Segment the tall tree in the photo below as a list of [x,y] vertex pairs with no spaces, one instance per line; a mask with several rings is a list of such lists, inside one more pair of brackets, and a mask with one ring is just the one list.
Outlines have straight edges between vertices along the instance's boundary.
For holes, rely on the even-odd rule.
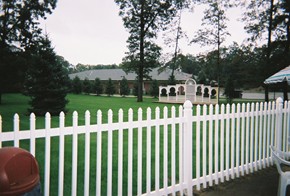
[[[201,0],[200,2],[208,5],[208,9],[207,7],[204,12],[204,16],[202,20],[202,24],[203,28],[198,30],[195,37],[193,38],[192,43],[198,43],[202,46],[205,46],[212,45],[216,47],[216,65],[217,69],[215,70],[221,70],[220,69],[221,49],[221,45],[225,40],[228,35],[230,35],[227,29],[226,21],[228,20],[225,13],[226,9],[232,6],[228,1],[214,0]],[[217,71],[216,74],[216,78],[219,84],[220,77],[219,74],[219,71]]]
[[[287,56],[289,56],[290,42],[290,4],[289,0],[282,0],[278,1],[272,0],[258,0],[256,1],[252,0],[247,5],[247,10],[243,19],[246,23],[245,29],[251,34],[250,41],[253,43],[267,43],[267,47],[265,47],[266,55],[267,60],[265,69],[268,75],[273,73],[267,70],[273,70],[274,66],[274,70],[278,70],[290,64],[288,60]],[[283,50],[280,49],[283,48]]]
[[256,44],[259,39],[259,41],[263,40],[267,40],[267,60],[269,64],[272,49],[272,45],[273,25],[273,19],[275,14],[276,6],[274,3],[274,0],[252,0],[243,5],[247,8],[246,9],[242,20],[246,22],[245,29],[250,35],[249,41]]
[[184,0],[183,4],[178,5],[180,6],[178,11],[172,22],[170,24],[168,31],[166,31],[164,35],[165,45],[170,48],[174,48],[173,53],[169,54],[171,60],[165,64],[166,67],[170,67],[172,71],[171,70],[171,74],[170,78],[174,78],[174,71],[182,66],[178,63],[180,63],[180,61],[178,61],[178,56],[180,52],[180,48],[179,45],[180,39],[184,38],[188,38],[187,37],[186,33],[182,30],[181,24],[182,18],[182,14],[189,6],[189,2],[185,1]]
[[[20,55],[19,54],[26,50],[26,49],[38,44],[38,39],[41,34],[41,30],[38,26],[38,20],[41,18],[45,18],[46,14],[50,14],[55,7],[57,0],[44,1],[26,0],[1,0],[0,3],[0,71],[0,105],[1,103],[1,96],[5,89],[7,84],[6,78],[10,78],[9,80],[15,83],[14,79],[19,78],[23,79],[22,75],[18,76],[15,71],[19,69],[19,73],[25,72],[24,61],[19,59]],[[31,56],[26,54],[26,58]],[[12,70],[11,72],[8,70]],[[10,67],[11,69],[7,68]]]
[[69,78],[68,77],[67,71],[57,60],[56,55],[47,36],[40,39],[38,47],[31,51],[31,54],[33,54],[31,62],[26,75],[25,82],[25,94],[31,98],[29,112],[33,112],[37,115],[44,115],[47,111],[52,115],[59,115],[60,111],[66,112],[66,105],[68,102],[66,99],[68,82]]
[[157,37],[157,31],[165,29],[172,19],[176,14],[180,4],[182,4],[184,0],[153,0],[138,0],[134,1],[130,0],[114,0],[120,9],[119,14],[122,17],[124,25],[129,31],[130,35],[127,41],[129,50],[126,54],[124,60],[126,63],[124,64],[127,69],[136,72],[138,79],[138,94],[137,101],[139,102],[143,101],[143,80],[147,75],[150,70],[158,65],[158,58],[160,55],[160,47],[155,44],[153,40]]
[[280,36],[278,41],[281,42],[284,47],[284,53],[285,55],[289,55],[290,45],[290,1],[288,0],[280,0],[282,1],[278,1],[278,3],[277,7],[279,10],[275,16],[274,21],[273,21],[275,29],[280,30],[282,33],[282,35]]

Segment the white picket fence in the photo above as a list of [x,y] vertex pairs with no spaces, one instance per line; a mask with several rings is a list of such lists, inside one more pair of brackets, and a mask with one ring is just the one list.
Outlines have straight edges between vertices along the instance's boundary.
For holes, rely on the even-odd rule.
[[[272,159],[268,146],[273,145],[283,150],[288,150],[290,102],[283,103],[280,98],[275,102],[250,104],[197,106],[194,110],[192,104],[188,101],[178,108],[172,107],[169,112],[166,106],[162,111],[157,107],[153,113],[149,107],[145,114],[140,108],[135,119],[131,108],[127,113],[120,109],[115,121],[112,110],[108,111],[108,122],[102,122],[102,112],[98,110],[96,123],[91,123],[90,112],[85,112],[85,125],[78,125],[78,114],[74,111],[72,126],[65,127],[65,116],[62,112],[59,117],[59,126],[51,129],[51,119],[50,114],[45,115],[45,129],[36,129],[36,121],[34,113],[30,117],[30,130],[19,130],[19,115],[14,115],[14,131],[8,132],[2,130],[2,124],[0,115],[0,147],[12,141],[16,147],[22,146],[22,142],[28,143],[30,152],[35,155],[43,153],[37,144],[42,142],[44,146],[43,171],[43,191],[45,196],[53,195],[163,195],[185,193],[191,195],[193,187],[198,190],[202,187],[212,186],[262,169],[272,165]],[[51,177],[56,172],[59,179]],[[68,158],[69,152],[72,159]],[[68,169],[71,174],[66,174]],[[84,156],[80,157],[82,151]],[[79,176],[83,176],[81,180]]]

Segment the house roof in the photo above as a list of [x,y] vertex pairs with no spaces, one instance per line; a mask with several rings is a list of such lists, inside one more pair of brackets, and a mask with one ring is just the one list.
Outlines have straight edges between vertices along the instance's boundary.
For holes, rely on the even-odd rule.
[[[101,80],[107,80],[110,78],[115,81],[120,81],[124,77],[128,80],[136,80],[136,73],[131,72],[127,73],[121,69],[98,69],[94,70],[89,70],[77,73],[71,74],[68,76],[72,79],[76,77],[77,75],[83,81],[86,77],[90,80],[95,80],[95,78],[99,78]],[[150,75],[152,79],[161,80],[166,81],[164,80],[169,80],[168,79],[171,74],[171,70],[169,69],[163,69],[165,70],[159,73],[158,68],[156,68],[152,70],[152,72],[148,75]],[[192,77],[192,75],[183,72],[175,71],[175,79],[178,80],[187,80],[187,79]]]

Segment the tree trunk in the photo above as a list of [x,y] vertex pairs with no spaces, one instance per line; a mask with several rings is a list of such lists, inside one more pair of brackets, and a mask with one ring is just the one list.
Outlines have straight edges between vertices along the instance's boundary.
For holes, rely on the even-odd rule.
[[290,45],[290,12],[288,12],[288,20],[286,26],[286,30],[287,38],[285,46],[285,50],[283,51],[285,51],[285,55],[287,55],[289,53]]
[[269,21],[268,32],[268,36],[267,51],[267,59],[268,65],[270,61],[271,49],[272,51],[271,46],[271,41],[272,31],[273,15],[274,0],[271,0],[270,9]]
[[174,58],[172,70],[171,75],[172,79],[174,76],[174,71],[175,71],[177,67],[176,65],[178,50],[178,46],[180,37],[180,33],[181,19],[182,9],[180,9],[179,17],[178,21],[178,25],[176,35],[175,49],[174,54]]
[[284,83],[283,81],[283,91],[284,101],[288,101],[288,84],[286,80]]
[[[220,71],[220,47],[221,43],[220,38],[220,15],[218,15],[218,38],[217,42],[218,40],[217,47],[218,47],[217,52],[217,76],[218,90],[220,86],[220,73],[219,75]],[[218,105],[219,103],[220,96],[219,90],[217,95]]]
[[138,91],[137,102],[142,102],[143,100],[143,81],[144,63],[144,45],[145,31],[145,27],[144,10],[144,5],[145,1],[143,0],[141,2],[141,6],[140,23],[140,61],[138,67],[139,65],[138,74]]
[[269,89],[268,85],[265,85],[264,89],[265,87],[265,102],[269,102]]

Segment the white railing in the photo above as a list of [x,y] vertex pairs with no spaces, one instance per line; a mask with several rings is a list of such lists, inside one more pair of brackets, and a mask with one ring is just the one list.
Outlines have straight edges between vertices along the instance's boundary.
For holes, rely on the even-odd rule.
[[[0,115],[0,147],[10,145],[11,140],[16,147],[28,146],[29,151],[38,158],[43,179],[43,189],[44,195],[140,195],[144,194],[163,195],[192,192],[192,188],[200,189],[248,174],[273,165],[268,145],[274,145],[283,150],[288,150],[288,139],[290,105],[289,101],[283,104],[280,99],[276,102],[251,104],[196,106],[196,110],[193,110],[192,104],[188,101],[178,108],[172,107],[169,112],[166,106],[161,113],[158,107],[153,113],[149,107],[143,115],[143,110],[139,109],[135,119],[131,108],[127,113],[120,109],[116,121],[112,110],[108,111],[107,122],[102,122],[102,112],[98,110],[96,123],[91,123],[90,112],[85,112],[85,125],[78,125],[78,114],[74,111],[72,126],[65,127],[65,115],[61,113],[59,119],[59,126],[51,129],[51,118],[48,113],[45,118],[45,128],[36,130],[36,120],[33,113],[30,117],[30,130],[19,130],[19,115],[14,115],[14,132],[2,132],[2,124]],[[39,155],[43,153],[41,145],[44,145],[44,156]]]

